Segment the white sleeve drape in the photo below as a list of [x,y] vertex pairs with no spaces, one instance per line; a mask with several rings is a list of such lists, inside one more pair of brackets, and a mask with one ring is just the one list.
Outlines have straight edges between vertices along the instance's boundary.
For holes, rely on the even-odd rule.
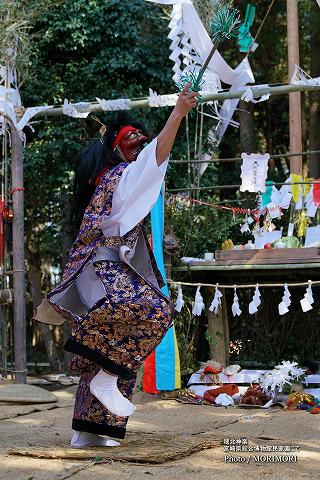
[[126,167],[124,171],[113,195],[112,208],[112,212],[109,217],[105,217],[102,223],[102,231],[106,237],[115,236],[123,236],[128,232],[144,218],[146,217],[155,203],[159,195],[166,171],[168,163],[168,158],[159,166],[157,165],[156,156],[157,138],[141,151],[137,159]]

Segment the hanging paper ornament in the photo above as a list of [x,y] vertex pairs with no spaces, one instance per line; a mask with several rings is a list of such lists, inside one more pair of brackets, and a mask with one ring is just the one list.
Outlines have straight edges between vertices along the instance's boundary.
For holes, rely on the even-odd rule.
[[289,291],[287,283],[284,286],[284,294],[283,294],[281,303],[278,305],[279,315],[283,315],[289,312],[289,310],[288,308],[291,304],[291,295]]
[[300,210],[302,211],[299,211],[296,217],[295,224],[296,229],[298,238],[299,237],[305,237],[307,227],[310,222],[309,218],[307,217],[306,212],[305,210]]
[[255,290],[252,300],[249,305],[249,313],[251,314],[255,314],[258,310],[259,305],[260,307],[261,301],[261,294],[259,290],[259,286],[257,283]]
[[320,180],[316,180],[314,184],[313,185],[313,190],[312,192],[313,196],[313,200],[314,204],[318,207],[320,206]]
[[245,222],[241,225],[240,230],[240,232],[243,233],[250,232],[250,228],[248,220],[248,215],[246,214],[244,221]]
[[175,308],[176,311],[181,312],[182,308],[184,305],[183,294],[182,289],[180,284],[178,287],[178,291]]
[[215,294],[211,304],[209,308],[210,311],[215,313],[216,314],[217,314],[219,309],[221,306],[221,299],[223,296],[223,295],[220,291],[216,285]]
[[313,217],[315,216],[319,205],[316,204],[314,200],[314,190],[316,186],[315,184],[313,185],[312,185],[310,190],[308,194],[307,194],[305,198],[305,202],[304,206],[306,210],[306,215],[309,217]]
[[304,297],[300,302],[303,312],[306,312],[312,309],[313,309],[312,305],[314,302],[313,294],[312,290],[311,281],[308,281],[309,284],[304,295]]
[[196,291],[195,298],[192,311],[192,314],[196,316],[200,316],[205,305],[204,306],[203,298],[200,292],[200,287],[199,285]]
[[292,173],[291,176],[292,189],[293,200],[296,205],[296,209],[301,209],[302,207],[302,187],[301,183],[296,183],[298,182],[302,182],[302,177],[301,175]]
[[250,192],[265,192],[266,188],[266,181],[268,169],[268,161],[271,156],[267,153],[262,155],[258,154],[250,154],[242,153],[241,156],[243,160],[241,168],[241,174],[242,184],[240,188],[240,191],[248,190]]
[[250,32],[250,29],[253,23],[255,12],[255,8],[252,4],[248,4],[246,10],[244,22],[239,26],[238,31],[237,37],[237,42],[240,52],[247,53],[250,51],[255,51],[258,45],[255,43],[253,38]]
[[240,316],[242,312],[239,305],[239,299],[236,292],[236,287],[234,287],[234,297],[232,307],[232,312],[234,317],[236,316]]

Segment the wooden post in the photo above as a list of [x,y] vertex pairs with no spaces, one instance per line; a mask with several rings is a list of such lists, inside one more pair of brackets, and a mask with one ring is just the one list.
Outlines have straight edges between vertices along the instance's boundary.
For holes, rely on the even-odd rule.
[[[224,289],[219,289],[223,295],[221,299],[221,307],[216,316],[216,314],[208,310],[208,331],[211,341],[209,340],[211,358],[221,363],[226,367],[229,363],[229,329],[225,296],[225,292]],[[209,306],[215,293],[215,289],[211,287],[206,287],[205,292],[206,302]]]
[[[295,65],[299,65],[299,37],[298,14],[298,4],[297,0],[287,0],[287,26],[288,48],[288,64],[289,82],[290,82],[295,69]],[[290,142],[290,153],[302,152],[302,140],[301,117],[301,92],[296,92],[294,93],[289,93],[289,120]],[[302,157],[297,156],[290,159],[290,169],[291,173],[302,174]]]
[[22,383],[26,383],[27,372],[26,367],[26,331],[25,308],[25,276],[24,253],[24,202],[23,179],[23,147],[22,142],[15,127],[11,123],[12,155],[12,187],[13,209],[13,278],[14,300],[14,349],[15,381]]

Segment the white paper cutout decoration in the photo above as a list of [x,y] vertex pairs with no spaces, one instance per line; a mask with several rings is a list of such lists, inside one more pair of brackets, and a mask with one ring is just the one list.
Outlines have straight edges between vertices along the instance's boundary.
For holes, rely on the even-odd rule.
[[232,306],[232,310],[233,316],[240,316],[242,312],[241,308],[240,310],[239,300],[238,296],[236,292],[236,287],[234,287],[234,297]]
[[182,289],[180,284],[178,287],[178,291],[175,308],[176,311],[181,312],[183,305],[184,305],[183,294]]
[[203,298],[200,292],[200,287],[199,285],[196,291],[195,298],[192,311],[192,314],[196,316],[200,316],[205,305],[204,306]]
[[311,281],[308,281],[309,284],[304,295],[304,297],[300,302],[303,312],[306,312],[312,309],[313,309],[312,305],[314,302],[313,294],[311,285]]
[[240,187],[240,191],[259,192],[266,192],[266,182],[268,170],[268,161],[270,157],[269,153],[263,154],[252,154],[242,153],[241,155],[243,162],[241,168],[241,174],[242,184]]
[[246,102],[257,103],[268,100],[270,96],[270,94],[268,93],[264,94],[259,98],[254,98],[253,92],[258,88],[260,89],[262,87],[269,88],[269,84],[265,84],[263,85],[246,87],[245,91],[241,97],[241,101],[242,100]]
[[279,315],[283,315],[289,312],[289,310],[288,308],[291,304],[291,295],[289,291],[287,283],[284,286],[284,293],[282,299],[282,300],[278,306]]
[[[78,110],[76,105],[74,105],[67,100],[68,99],[64,99],[63,110],[63,114],[74,118],[86,118],[89,114],[89,112],[81,112]],[[86,104],[82,104],[82,106],[88,105]],[[77,104],[78,106],[81,104]]]
[[215,313],[216,314],[217,314],[219,309],[221,306],[221,299],[223,296],[223,295],[216,285],[215,294],[211,304],[209,308],[210,311]]
[[255,290],[252,300],[249,305],[249,313],[251,314],[255,314],[258,310],[259,305],[260,307],[261,301],[261,293],[260,293],[258,284],[257,283]]
[[103,111],[111,111],[126,110],[130,110],[131,108],[131,100],[129,99],[123,99],[107,100],[96,97],[96,99],[100,105]]

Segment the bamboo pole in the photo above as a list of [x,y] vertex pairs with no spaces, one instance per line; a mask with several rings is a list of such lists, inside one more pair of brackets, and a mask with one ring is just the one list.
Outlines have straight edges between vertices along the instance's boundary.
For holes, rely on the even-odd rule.
[[[305,85],[297,84],[284,84],[286,85],[268,86],[254,86],[252,92],[254,98],[258,98],[265,94],[268,94],[274,96],[287,94],[292,92],[307,91],[320,91],[320,85],[313,85],[309,84]],[[216,100],[221,101],[228,99],[232,99],[241,98],[249,87],[245,87],[237,91],[230,91],[230,90],[212,93],[205,93],[201,95],[204,102]],[[85,106],[80,104],[75,104],[79,112],[85,112],[92,113],[100,111],[104,111],[99,103],[91,102],[93,103],[88,102]],[[38,118],[43,117],[59,116],[64,115],[63,112],[62,106],[59,106],[40,112],[34,116]],[[145,108],[150,108],[148,97],[142,98],[130,101],[130,109]],[[19,112],[22,113],[23,109],[19,108]],[[174,98],[176,94],[172,94],[172,98]],[[150,107],[154,109],[159,107]],[[297,151],[302,151],[301,147],[300,150],[294,150]],[[165,97],[168,95],[160,96],[161,97]]]
[[15,380],[21,383],[26,383],[27,372],[26,367],[26,331],[25,308],[25,277],[24,254],[24,203],[23,180],[23,144],[14,125],[11,123],[12,153],[12,187],[13,209],[13,283],[14,297],[13,301],[14,305],[14,350],[15,372]]
[[[288,49],[288,64],[289,82],[291,79],[295,69],[295,65],[299,65],[299,37],[298,14],[298,4],[297,0],[287,0],[287,27]],[[302,151],[302,139],[301,116],[301,92],[289,92],[289,121],[290,143],[290,152],[298,152]],[[302,174],[302,157],[294,157],[290,159],[290,169],[291,173]]]

